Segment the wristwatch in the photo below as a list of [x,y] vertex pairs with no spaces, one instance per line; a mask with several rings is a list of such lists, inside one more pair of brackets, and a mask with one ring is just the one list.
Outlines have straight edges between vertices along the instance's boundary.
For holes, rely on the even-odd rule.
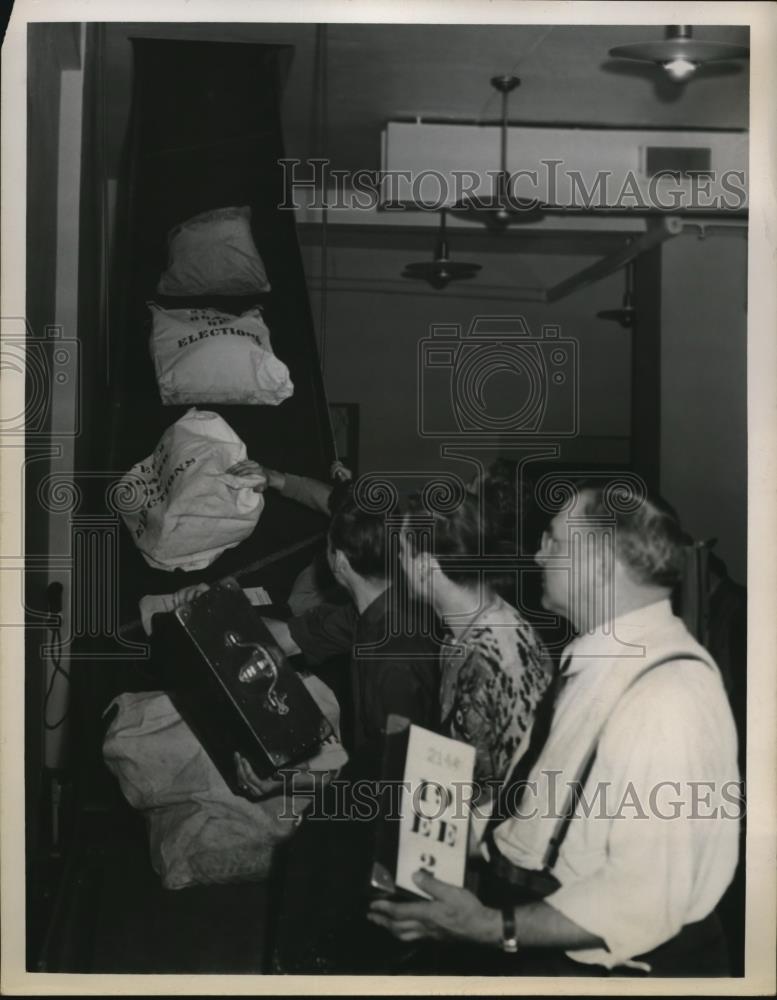
[[501,947],[504,952],[510,954],[514,954],[518,952],[519,948],[519,942],[516,934],[514,908],[511,906],[507,906],[502,909],[502,915],[503,925]]

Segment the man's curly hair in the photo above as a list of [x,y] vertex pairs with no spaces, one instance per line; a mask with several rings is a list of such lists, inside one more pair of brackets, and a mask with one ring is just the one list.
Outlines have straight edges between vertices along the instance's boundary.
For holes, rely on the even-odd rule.
[[585,516],[613,523],[615,533],[615,552],[637,582],[673,589],[682,579],[685,558],[684,547],[687,540],[675,511],[667,502],[658,496],[641,494],[627,482],[607,483],[584,481],[576,485],[576,491],[581,500],[581,510]]

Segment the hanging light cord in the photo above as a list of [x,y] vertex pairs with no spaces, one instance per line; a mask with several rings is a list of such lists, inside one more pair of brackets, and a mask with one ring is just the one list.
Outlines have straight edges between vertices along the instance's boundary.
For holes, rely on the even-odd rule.
[[[509,71],[510,75],[515,75],[517,70],[539,47],[547,38],[553,29],[553,25],[546,28],[534,41],[529,47],[526,52],[521,55]],[[484,104],[478,116],[478,121],[482,123],[484,116],[494,97],[493,92]]]
[[111,349],[110,325],[112,312],[110,293],[111,277],[110,272],[111,262],[110,249],[111,237],[110,228],[107,160],[107,124],[105,66],[105,26],[98,23],[96,37],[96,66],[99,107],[99,136],[97,144],[97,169],[99,177],[101,278],[100,305],[102,330],[105,346],[106,381],[110,386],[111,378]]
[[[319,251],[320,271],[319,300],[319,357],[321,374],[324,385],[324,404],[330,441],[335,464],[339,461],[337,443],[326,393],[325,375],[326,371],[327,337],[328,247],[328,212],[326,200],[326,184],[324,171],[322,178],[323,187],[321,203],[321,239]],[[323,159],[328,149],[328,73],[327,54],[328,48],[327,27],[324,23],[316,26],[316,38],[314,82],[317,86],[317,101],[314,107],[313,120],[313,140],[312,145],[317,159]]]

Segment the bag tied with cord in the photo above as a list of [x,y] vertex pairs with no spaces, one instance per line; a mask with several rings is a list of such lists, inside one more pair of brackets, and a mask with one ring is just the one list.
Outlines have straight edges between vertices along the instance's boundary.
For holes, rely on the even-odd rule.
[[240,476],[226,473],[231,466],[247,457],[246,446],[219,414],[192,408],[165,431],[152,455],[135,465],[121,480],[122,518],[147,563],[157,569],[195,571],[207,567],[227,549],[236,546],[253,532],[264,507],[264,497],[252,489],[263,481],[262,475]]

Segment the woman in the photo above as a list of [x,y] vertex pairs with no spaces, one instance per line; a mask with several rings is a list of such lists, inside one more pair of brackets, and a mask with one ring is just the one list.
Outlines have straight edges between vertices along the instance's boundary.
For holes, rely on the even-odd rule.
[[503,780],[516,750],[529,731],[538,702],[550,682],[552,666],[544,646],[524,617],[501,597],[488,577],[489,559],[482,553],[496,551],[490,539],[494,517],[488,509],[482,517],[479,500],[469,494],[452,511],[428,510],[417,497],[409,500],[400,541],[400,558],[412,594],[430,604],[451,635],[443,642],[441,689],[442,732],[476,747],[475,781],[483,783]]

